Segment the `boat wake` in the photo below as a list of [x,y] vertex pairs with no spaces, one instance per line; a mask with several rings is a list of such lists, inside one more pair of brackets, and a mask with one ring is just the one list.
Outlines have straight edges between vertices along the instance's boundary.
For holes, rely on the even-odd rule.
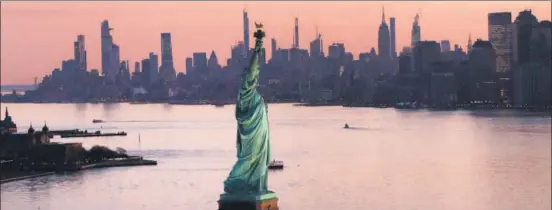
[[210,157],[216,156],[220,156],[221,154],[230,152],[231,151],[215,150],[184,150],[158,149],[155,149],[151,150],[128,150],[128,153],[134,155],[138,155],[150,158],[169,158],[171,159],[177,157],[195,157],[212,156]]
[[175,122],[179,122],[181,121],[172,120],[174,121],[166,120],[117,120],[109,121],[105,120],[107,121],[95,122],[96,123],[163,123],[168,122],[172,123]]
[[347,127],[349,128],[345,128],[343,129],[354,130],[372,130],[370,128],[362,127]]
[[185,171],[189,172],[200,171],[228,171],[232,169],[230,168],[185,168],[183,169],[179,169],[179,171]]

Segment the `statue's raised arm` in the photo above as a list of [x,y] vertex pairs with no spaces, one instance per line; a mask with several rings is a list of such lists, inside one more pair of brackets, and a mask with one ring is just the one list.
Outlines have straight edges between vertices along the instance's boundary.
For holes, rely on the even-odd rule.
[[[260,69],[259,57],[261,53],[264,53],[262,49],[263,42],[263,38],[265,37],[264,29],[262,24],[255,23],[256,27],[256,32],[254,33],[255,41],[255,47],[248,67],[244,69],[241,87],[239,91],[237,103],[238,107],[242,109],[248,107],[247,104],[261,97],[256,89],[258,84]],[[249,52],[249,49],[245,50]],[[262,104],[262,98],[261,101]]]

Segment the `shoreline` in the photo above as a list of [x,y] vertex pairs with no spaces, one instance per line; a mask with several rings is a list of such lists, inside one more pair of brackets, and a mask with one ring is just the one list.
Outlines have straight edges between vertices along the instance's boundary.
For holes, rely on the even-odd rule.
[[[319,107],[338,106],[348,108],[381,108],[379,109],[391,108],[399,110],[417,110],[440,111],[446,111],[469,110],[473,111],[476,110],[513,110],[518,111],[541,112],[552,112],[552,107],[531,107],[503,106],[505,105],[497,106],[460,106],[449,108],[439,108],[425,107],[411,108],[405,107],[385,106],[354,104],[330,103],[308,103],[297,101],[298,102],[288,101],[284,101],[282,102],[265,102],[268,104],[290,104],[297,107]],[[212,104],[190,103],[181,103],[159,102],[133,102],[129,101],[113,102],[16,102],[12,101],[10,102],[1,102],[7,104],[131,104],[135,105],[152,104],[165,104],[172,105],[195,106],[199,106],[203,105],[216,107],[216,105]],[[235,105],[232,103],[223,105]]]
[[46,176],[53,175],[56,173],[54,172],[44,172],[32,171],[28,171],[27,173],[24,171],[15,171],[23,174],[17,175],[15,176],[10,178],[0,179],[0,184],[4,184],[6,183],[18,181],[28,179]]
[[52,170],[44,171],[37,170],[27,171],[14,170],[2,171],[2,173],[13,173],[13,176],[6,178],[2,177],[0,180],[0,184],[2,184],[28,179],[45,176],[53,175],[58,172],[73,171],[81,171],[98,168],[120,167],[143,166],[157,165],[157,161],[153,160],[147,160],[139,158],[134,159],[120,160],[105,160],[100,162],[83,165],[76,166],[76,168],[70,168],[62,169],[60,168]]

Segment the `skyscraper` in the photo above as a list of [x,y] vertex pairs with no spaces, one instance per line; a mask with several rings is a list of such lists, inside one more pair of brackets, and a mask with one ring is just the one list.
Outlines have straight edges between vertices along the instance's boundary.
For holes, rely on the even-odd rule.
[[186,74],[188,75],[193,72],[193,59],[189,57],[187,57],[185,61],[186,70]]
[[379,27],[378,36],[378,51],[379,57],[387,60],[391,58],[391,54],[390,49],[391,51],[390,41],[390,37],[388,25],[386,24],[385,17],[385,13],[383,7],[382,9],[382,21]]
[[496,71],[506,73],[511,71],[512,65],[512,35],[511,12],[501,12],[499,13],[488,13],[488,38],[495,50],[496,56]]
[[343,43],[334,43],[328,47],[328,57],[330,58],[334,58],[339,59],[344,57],[345,55],[345,48]]
[[299,33],[298,18],[295,18],[294,36],[294,43],[293,48],[299,48]]
[[210,70],[218,70],[220,67],[218,60],[218,59],[214,50],[211,53],[207,62],[207,68]]
[[195,52],[197,53],[193,53],[193,63],[195,71],[204,73],[207,69],[207,57],[205,52]]
[[129,84],[130,80],[130,76],[129,63],[128,61],[122,61],[120,64],[119,70],[118,81],[121,84]]
[[441,48],[441,52],[447,52],[451,51],[450,41],[448,40],[442,40],[440,44]]
[[533,15],[531,10],[524,10],[519,13],[514,22],[513,31],[514,36],[513,39],[513,59],[517,64],[521,65],[530,62],[531,46],[531,40],[533,28],[538,24],[538,19]]
[[116,78],[116,77],[120,72],[120,49],[118,45],[114,44],[112,45],[111,60],[111,66],[113,75],[112,77]]
[[134,67],[134,72],[136,73],[140,73],[141,72],[140,67],[140,62],[136,61]]
[[421,41],[421,29],[419,23],[419,14],[416,14],[415,19],[413,23],[411,34],[411,48],[414,48],[416,44],[417,43]]
[[469,58],[469,66],[468,73],[470,80],[469,90],[470,96],[470,101],[478,103],[498,103],[500,99],[500,93],[496,75],[496,53],[490,41],[486,41],[478,39],[473,43]]
[[115,74],[116,70],[115,69],[119,66],[113,66],[113,57],[112,53],[113,49],[113,39],[110,33],[111,30],[113,29],[109,27],[108,19],[101,22],[101,50],[102,74],[107,77],[111,80],[113,81],[116,75]]
[[159,79],[159,62],[158,55],[152,52],[151,51],[149,54],[149,59],[150,69],[149,67],[150,73],[150,84],[157,83]]
[[316,58],[321,57],[323,56],[322,49],[322,41],[321,34],[317,34],[317,35],[316,39],[310,42],[310,54],[311,58]]
[[527,105],[543,107],[552,105],[551,104],[552,66],[551,60],[552,54],[552,22],[546,20],[534,25],[535,19],[525,13],[525,17],[518,17],[520,25],[520,35],[527,35],[523,30],[527,30],[530,28],[521,26],[533,26],[530,40],[524,40],[525,36],[520,36],[520,43],[529,44],[529,48],[530,54],[525,63],[521,63],[514,71],[513,85],[514,93],[514,103],[518,105]]
[[244,29],[243,40],[245,46],[244,56],[247,57],[250,47],[250,42],[249,25],[249,21],[248,14],[246,10],[244,10],[243,13],[243,25]]
[[430,72],[431,66],[434,62],[438,61],[439,57],[441,51],[439,43],[432,41],[419,41],[416,45],[412,50],[413,62],[413,71],[421,73],[424,72]]
[[77,69],[80,71],[87,71],[87,59],[85,47],[85,39],[84,35],[78,35],[77,37],[77,41],[74,42],[74,60],[76,61]]
[[232,60],[236,61],[240,60],[244,60],[242,59],[245,58],[244,52],[245,49],[243,41],[239,41],[235,46],[232,46],[231,51],[231,56]]
[[169,33],[161,33],[161,66],[160,70],[161,74],[161,78],[166,81],[172,81],[176,79],[176,73],[173,62],[172,48],[171,39],[171,34]]
[[468,42],[467,46],[468,54],[470,54],[472,50],[473,43],[471,37],[471,33],[470,33],[468,38]]
[[274,58],[277,53],[277,44],[276,39],[272,38],[271,41],[271,61]]
[[150,60],[146,58],[141,61],[142,73],[140,74],[141,78],[143,84],[151,84],[151,64]]
[[395,19],[396,18],[392,17],[390,19],[390,40],[391,54],[392,58],[396,58],[397,57],[396,48],[396,39],[395,32],[396,34],[395,23]]

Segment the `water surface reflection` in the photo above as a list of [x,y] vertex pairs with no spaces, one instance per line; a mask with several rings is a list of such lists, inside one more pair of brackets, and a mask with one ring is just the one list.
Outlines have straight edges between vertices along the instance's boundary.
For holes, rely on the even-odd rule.
[[[461,111],[449,112],[409,111],[385,109],[329,107],[295,107],[284,104],[270,104],[270,115],[273,157],[285,161],[287,167],[282,171],[270,173],[269,186],[279,194],[281,209],[413,209],[436,210],[494,209],[507,210],[522,209],[543,210],[551,208],[550,116],[506,111]],[[55,129],[78,126],[82,128],[99,126],[91,123],[92,119],[101,117],[108,122],[101,125],[106,130],[124,130],[130,134],[124,137],[73,139],[55,139],[62,142],[80,141],[87,147],[97,144],[126,148],[130,153],[158,160],[160,165],[152,167],[112,168],[62,174],[10,183],[1,185],[2,210],[38,209],[49,210],[144,209],[148,210],[171,209],[217,209],[217,197],[222,191],[222,184],[235,160],[235,123],[233,106],[218,108],[211,106],[179,106],[157,104],[100,106],[90,105],[83,109],[66,109],[71,105],[57,104],[10,104],[10,110],[16,122],[27,122],[37,118],[48,119],[50,128]],[[356,129],[342,129],[345,123]]]

